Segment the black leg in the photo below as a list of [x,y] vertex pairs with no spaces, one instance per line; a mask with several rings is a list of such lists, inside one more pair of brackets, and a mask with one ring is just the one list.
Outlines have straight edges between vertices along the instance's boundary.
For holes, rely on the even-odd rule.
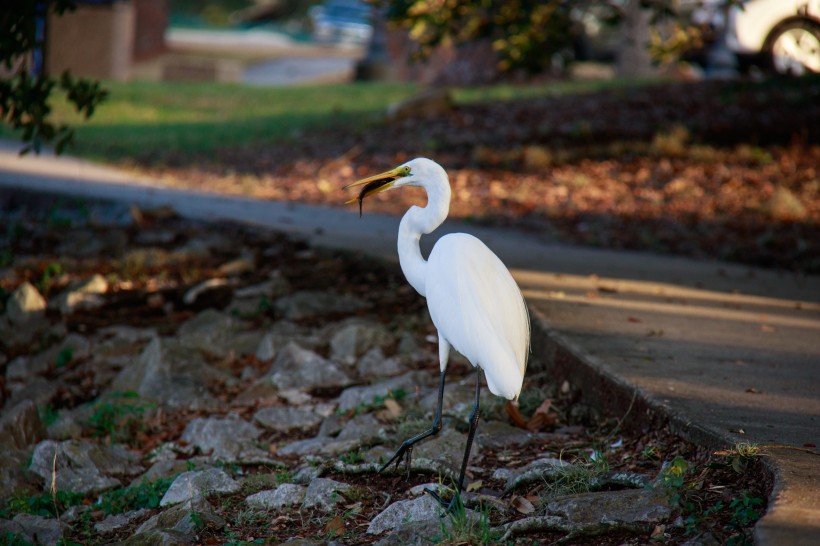
[[436,434],[441,430],[442,426],[441,420],[443,395],[444,390],[446,370],[441,372],[436,415],[431,428],[417,435],[405,440],[390,460],[379,469],[379,473],[383,472],[387,467],[395,461],[397,469],[404,457],[407,473],[409,474],[410,470],[413,446],[420,441],[428,437]]
[[424,491],[432,496],[445,508],[447,512],[452,512],[460,503],[460,494],[463,488],[464,479],[473,441],[480,415],[479,404],[481,369],[477,367],[476,375],[475,400],[472,412],[470,416],[470,425],[464,455],[455,493],[452,499],[448,502],[444,501],[440,496],[430,489]]

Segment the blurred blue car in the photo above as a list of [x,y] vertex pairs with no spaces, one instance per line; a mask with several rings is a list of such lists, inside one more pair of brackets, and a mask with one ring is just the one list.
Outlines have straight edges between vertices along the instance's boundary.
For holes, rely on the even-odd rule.
[[373,8],[369,5],[359,0],[326,0],[323,4],[312,7],[309,14],[313,30],[313,36],[316,41],[322,43],[338,43],[365,44],[369,42],[373,32],[371,19]]

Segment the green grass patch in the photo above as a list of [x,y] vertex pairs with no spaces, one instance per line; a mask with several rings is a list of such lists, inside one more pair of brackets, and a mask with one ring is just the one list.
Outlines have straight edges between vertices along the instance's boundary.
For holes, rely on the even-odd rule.
[[86,423],[92,430],[94,436],[106,438],[113,442],[128,442],[133,440],[135,434],[143,425],[142,419],[145,413],[156,408],[154,403],[141,400],[138,394],[132,391],[115,391],[99,398],[92,406],[92,412]]
[[[175,151],[190,153],[205,153],[215,149],[272,143],[300,135],[301,131],[315,126],[354,125],[365,123],[381,115],[390,103],[411,96],[418,89],[412,84],[379,83],[324,85],[273,88],[213,83],[104,82],[111,95],[86,124],[63,100],[54,100],[54,117],[56,122],[69,124],[77,128],[76,141],[68,153],[99,160],[118,160],[131,157],[149,158]],[[7,128],[2,128],[1,136],[11,136]]]
[[161,478],[153,482],[147,482],[136,486],[112,490],[102,494],[97,501],[95,506],[99,507],[105,515],[115,515],[131,510],[135,510],[144,508],[151,509],[159,507],[160,501],[173,482],[175,478]]
[[[216,83],[149,82],[145,81],[121,82],[105,81],[104,85],[110,92],[108,99],[99,107],[92,118],[85,123],[59,95],[53,99],[54,122],[68,124],[76,128],[75,142],[67,153],[99,161],[118,161],[130,158],[162,161],[171,154],[206,154],[216,149],[271,145],[296,138],[305,130],[325,127],[342,126],[357,129],[382,119],[389,105],[417,94],[421,88],[415,84],[375,82],[283,87],[263,87]],[[519,85],[506,84],[452,89],[456,103],[508,100],[590,92],[606,89],[634,87],[649,83],[615,79],[599,81],[576,81]],[[0,126],[0,137],[15,138],[7,127]]]

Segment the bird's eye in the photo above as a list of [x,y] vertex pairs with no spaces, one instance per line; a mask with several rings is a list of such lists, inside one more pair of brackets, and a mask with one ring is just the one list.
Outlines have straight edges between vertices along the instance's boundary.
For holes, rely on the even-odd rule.
[[412,169],[408,166],[405,166],[401,171],[403,176],[407,176],[410,174],[411,170]]

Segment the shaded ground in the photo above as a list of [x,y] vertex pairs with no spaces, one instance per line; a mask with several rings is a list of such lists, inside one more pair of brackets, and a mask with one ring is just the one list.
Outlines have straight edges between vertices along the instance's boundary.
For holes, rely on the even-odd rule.
[[[432,157],[449,170],[454,191],[450,215],[486,223],[519,226],[560,240],[606,247],[640,249],[736,261],[768,267],[809,272],[819,272],[820,200],[820,79],[805,78],[754,83],[720,82],[657,85],[569,96],[461,105],[445,115],[417,116],[355,130],[332,129],[300,135],[278,147],[221,150],[205,158],[172,151],[157,157],[137,157],[131,165],[178,186],[288,200],[339,205],[347,198],[339,190],[344,184],[420,155]],[[379,196],[369,204],[369,209],[399,214],[420,197],[410,191]]]
[[[651,539],[679,545],[697,536],[743,545],[769,494],[758,460],[750,450],[714,455],[658,430],[631,430],[629,416],[606,416],[577,403],[571,385],[552,385],[532,370],[526,379],[519,416],[489,396],[482,401],[483,415],[464,499],[480,515],[477,523],[433,517],[425,530],[406,529],[406,520],[380,535],[366,533],[376,516],[400,501],[416,502],[411,486],[447,481],[460,454],[474,377],[456,357],[448,383],[443,441],[418,447],[411,472],[376,474],[374,464],[389,456],[403,438],[428,426],[438,367],[434,334],[423,303],[393,266],[355,255],[321,252],[281,235],[232,225],[210,225],[180,220],[169,211],[127,211],[118,206],[47,201],[18,194],[0,208],[9,223],[2,240],[2,398],[1,427],[9,441],[0,460],[3,487],[0,519],[13,519],[15,525],[52,524],[59,512],[65,540],[86,544],[157,539],[213,544],[276,543],[298,536],[322,544],[335,537],[345,544],[370,544],[400,530],[437,544],[496,543],[508,525],[534,515],[550,515],[551,526],[508,537],[506,543],[644,544]],[[347,484],[324,504],[259,508],[251,495],[285,486],[313,488],[329,480]],[[213,479],[199,504],[166,502],[174,486],[193,472],[207,472]],[[48,306],[21,319],[14,302],[25,280],[45,296]],[[269,412],[289,408],[311,416],[306,426],[263,417]],[[77,452],[94,448],[92,485],[88,477],[66,484],[69,476],[87,467]],[[513,481],[539,459],[544,465],[531,481]],[[384,387],[383,393],[351,399],[363,386]],[[598,505],[590,519],[566,504]],[[101,275],[96,288],[82,292],[76,284]],[[624,506],[645,503],[644,513],[624,515]],[[127,513],[130,520],[115,527],[108,516]],[[16,534],[21,528],[0,520],[2,531]],[[317,364],[320,377],[296,376]],[[51,453],[62,453],[53,475]],[[56,476],[58,495],[47,492]],[[176,509],[184,518],[169,523]],[[455,452],[441,460],[437,450]]]

